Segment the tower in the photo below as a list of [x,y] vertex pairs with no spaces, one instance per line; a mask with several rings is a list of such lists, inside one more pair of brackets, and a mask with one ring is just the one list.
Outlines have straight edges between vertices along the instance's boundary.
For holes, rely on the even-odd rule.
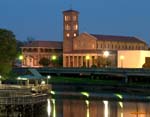
[[66,10],[68,11],[64,11],[63,14],[63,33],[64,37],[63,44],[63,53],[67,52],[71,52],[73,49],[73,38],[77,37],[79,34],[78,18],[78,16],[79,12],[74,10]]

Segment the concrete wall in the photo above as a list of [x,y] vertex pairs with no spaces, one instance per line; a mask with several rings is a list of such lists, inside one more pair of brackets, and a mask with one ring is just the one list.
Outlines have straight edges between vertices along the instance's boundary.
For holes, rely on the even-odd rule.
[[118,63],[118,67],[121,68],[142,68],[142,66],[145,62],[145,57],[150,57],[150,51],[138,50],[133,50],[129,51],[125,50],[120,50],[122,51],[118,51],[118,57],[117,55]]

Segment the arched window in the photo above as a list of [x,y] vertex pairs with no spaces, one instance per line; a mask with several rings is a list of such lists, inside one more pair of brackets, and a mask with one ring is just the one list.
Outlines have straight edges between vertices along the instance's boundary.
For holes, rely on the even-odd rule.
[[75,30],[78,30],[78,25],[77,24],[73,26],[74,31]]
[[66,30],[70,30],[71,29],[69,24],[66,24],[65,29]]

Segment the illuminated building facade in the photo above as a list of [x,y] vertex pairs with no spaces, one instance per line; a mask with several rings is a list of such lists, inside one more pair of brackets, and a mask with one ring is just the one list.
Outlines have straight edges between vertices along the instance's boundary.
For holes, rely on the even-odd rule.
[[[110,66],[114,66],[116,67],[118,63],[117,60],[117,51],[122,50],[147,50],[148,48],[146,43],[142,40],[137,37],[121,36],[102,35],[96,34],[83,33],[79,34],[79,30],[78,19],[79,12],[77,11],[72,10],[68,10],[63,12],[64,26],[63,30],[64,35],[63,48],[63,66],[66,67],[91,67],[92,65],[96,65],[99,57],[103,57],[108,60],[110,61],[109,67]],[[107,55],[105,54],[106,52],[107,54]]]
[[[44,57],[45,58],[47,58],[52,61],[54,59],[58,59],[58,57],[62,56],[62,42],[48,41],[34,41],[22,47],[23,60],[22,61],[22,67],[41,67],[41,65],[39,63],[40,59]],[[53,66],[51,63],[50,66]]]
[[[105,67],[121,67],[120,62],[121,64],[120,59],[122,62],[125,56],[119,57],[121,56],[119,51],[126,52],[128,52],[134,50],[139,51],[144,50],[148,50],[148,47],[146,43],[141,39],[137,37],[127,36],[121,36],[103,35],[95,34],[83,33],[79,34],[79,23],[78,19],[79,15],[79,12],[74,10],[68,10],[63,12],[63,42],[42,41],[33,41],[33,42],[22,47],[23,58],[22,65],[24,67],[41,67],[39,64],[39,60],[43,57],[47,57],[45,58],[51,59],[53,55],[59,56],[63,55],[63,67],[87,67],[98,66],[102,60],[100,59],[104,58],[106,63]],[[105,66],[100,66],[103,67]]]
[[148,51],[144,50],[133,50],[127,51],[121,50],[119,51],[118,52],[118,57],[117,55],[118,64],[117,64],[119,68],[142,68],[142,67],[146,61],[146,58],[147,60],[150,56],[150,51],[146,50]]

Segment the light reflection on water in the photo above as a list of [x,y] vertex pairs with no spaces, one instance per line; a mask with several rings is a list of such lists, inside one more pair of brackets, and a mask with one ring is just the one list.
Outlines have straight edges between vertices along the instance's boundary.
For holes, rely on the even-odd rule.
[[[73,117],[149,117],[150,115],[150,103],[148,102],[127,102],[117,101],[99,100],[90,100],[66,99],[61,100],[59,99],[48,99],[48,105],[47,109],[48,109],[47,113],[48,117],[71,117],[73,114]],[[57,102],[62,102],[60,103]]]
[[50,117],[51,113],[51,104],[50,99],[47,99],[47,113],[48,117]]

